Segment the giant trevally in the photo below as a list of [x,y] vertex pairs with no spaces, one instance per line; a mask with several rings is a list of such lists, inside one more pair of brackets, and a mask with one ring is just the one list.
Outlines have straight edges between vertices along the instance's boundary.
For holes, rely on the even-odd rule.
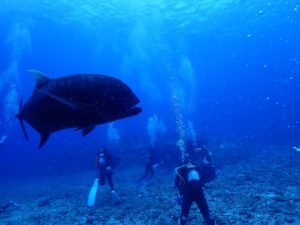
[[130,88],[122,81],[113,77],[105,75],[87,74],[76,74],[53,79],[48,78],[46,75],[36,70],[30,70],[37,82],[32,95],[24,105],[22,105],[22,98],[20,102],[19,112],[16,116],[20,121],[22,129],[26,139],[28,140],[28,136],[24,124],[23,120],[29,123],[33,128],[39,132],[41,137],[39,147],[42,147],[48,139],[51,133],[68,128],[75,128],[82,131],[82,135],[84,136],[91,132],[96,125],[102,124],[124,118],[136,115],[140,113],[142,109],[136,106],[139,102],[139,100]]

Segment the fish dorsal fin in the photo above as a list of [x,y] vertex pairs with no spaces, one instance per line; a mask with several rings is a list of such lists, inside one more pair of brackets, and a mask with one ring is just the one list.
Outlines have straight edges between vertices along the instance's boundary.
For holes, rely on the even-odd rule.
[[32,74],[32,75],[36,80],[36,87],[40,87],[44,84],[50,80],[45,74],[37,70],[28,70],[28,72]]

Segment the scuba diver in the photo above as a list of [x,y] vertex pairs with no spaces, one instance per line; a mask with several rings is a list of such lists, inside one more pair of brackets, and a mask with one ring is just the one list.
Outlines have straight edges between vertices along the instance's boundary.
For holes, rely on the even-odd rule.
[[205,221],[205,225],[216,225],[216,221],[211,218],[208,205],[204,194],[203,189],[204,185],[209,182],[215,178],[215,168],[210,158],[208,153],[202,152],[204,157],[200,160],[198,165],[192,162],[192,159],[189,154],[186,154],[183,165],[175,169],[176,174],[175,181],[175,185],[180,195],[179,202],[181,205],[181,214],[177,224],[181,225],[185,225],[187,220],[190,209],[193,202],[196,202],[199,209]]
[[154,165],[155,159],[155,149],[151,147],[147,150],[147,154],[145,160],[145,172],[143,176],[141,177],[139,181],[141,181],[147,178],[150,180],[153,178],[154,174],[154,169],[152,169],[156,166]]
[[112,168],[114,165],[112,157],[110,153],[106,147],[104,145],[104,147],[100,149],[97,153],[96,158],[96,165],[99,170],[98,176],[95,180],[93,185],[90,191],[88,199],[88,206],[94,206],[98,185],[104,186],[106,179],[108,182],[109,186],[110,186],[114,204],[118,204],[122,202],[120,198],[117,194],[114,189],[114,185],[112,179]]
[[110,153],[106,147],[102,147],[98,152],[96,156],[96,165],[99,170],[99,176],[98,174],[99,182],[99,183],[102,187],[105,183],[106,178],[112,191],[114,191],[114,185],[112,179],[112,174],[113,160]]

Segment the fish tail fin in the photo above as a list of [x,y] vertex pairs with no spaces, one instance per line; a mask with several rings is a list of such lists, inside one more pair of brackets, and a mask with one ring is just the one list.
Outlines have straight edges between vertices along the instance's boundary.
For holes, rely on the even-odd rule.
[[40,138],[41,136],[39,147],[40,148],[46,143],[50,135],[50,133],[40,133]]
[[26,140],[29,141],[28,135],[26,130],[25,127],[21,113],[22,113],[23,103],[23,98],[20,99],[19,107],[19,111],[17,115],[16,114],[16,118],[18,118],[20,122],[22,130]]

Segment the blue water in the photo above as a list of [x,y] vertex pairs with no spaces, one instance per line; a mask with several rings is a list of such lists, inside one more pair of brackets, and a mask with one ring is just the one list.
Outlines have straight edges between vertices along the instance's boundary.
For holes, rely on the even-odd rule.
[[[204,137],[211,141],[216,140],[268,145],[284,144],[291,147],[299,145],[300,120],[300,2],[291,0],[274,0],[270,1],[252,0],[205,0],[201,1],[187,0],[178,1],[172,0],[121,1],[89,0],[85,1],[75,0],[45,0],[41,1],[25,0],[3,0],[0,6],[0,97],[0,137],[7,137],[0,147],[0,179],[14,177],[87,171],[93,169],[94,154],[97,148],[103,145],[110,145],[120,157],[141,146],[152,144],[161,146],[165,142],[172,143],[175,149],[177,141],[190,138],[198,139]],[[26,128],[29,132],[30,142],[26,142],[15,115],[18,111],[19,99],[23,96],[25,100],[29,98],[33,90],[35,81],[26,70],[37,69],[53,78],[76,73],[96,73],[112,75],[122,80],[131,87],[140,99],[143,112],[138,116],[99,126],[89,136],[82,138],[80,133],[69,130],[60,131],[52,135],[42,150],[37,149],[39,138],[38,133],[27,124]]]

